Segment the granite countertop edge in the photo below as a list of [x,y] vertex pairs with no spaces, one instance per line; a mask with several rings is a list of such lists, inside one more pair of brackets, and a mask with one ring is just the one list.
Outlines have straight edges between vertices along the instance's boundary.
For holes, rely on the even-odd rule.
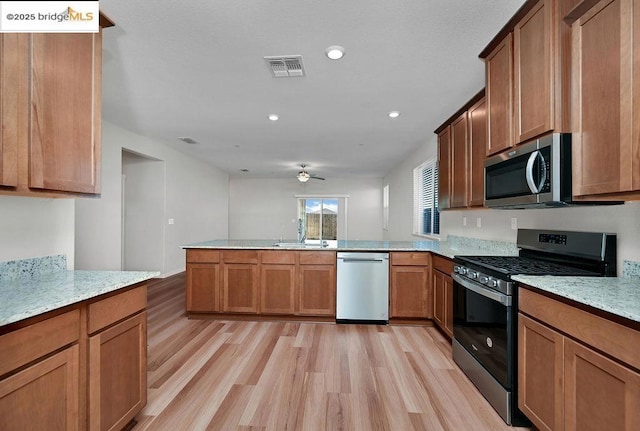
[[160,272],[142,271],[79,271],[61,271],[4,282],[0,286],[0,327],[14,323],[71,305],[86,301],[150,279],[159,276]]
[[535,276],[519,275],[511,277],[513,280],[559,297],[623,318],[640,323],[640,277],[578,277],[556,276]]

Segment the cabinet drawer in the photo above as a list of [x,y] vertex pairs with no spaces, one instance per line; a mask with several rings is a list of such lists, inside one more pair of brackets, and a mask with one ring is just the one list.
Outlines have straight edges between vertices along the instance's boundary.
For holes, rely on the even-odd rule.
[[234,263],[257,264],[258,262],[258,250],[225,250],[222,254],[222,259],[224,263]]
[[336,252],[318,251],[300,251],[299,254],[299,263],[302,265],[336,265]]
[[80,333],[80,323],[79,310],[74,310],[0,336],[0,376],[58,349],[77,341]]
[[640,356],[638,356],[638,347],[640,343],[640,331],[635,330],[559,301],[550,298],[521,287],[519,291],[519,311],[543,322],[554,328],[604,352],[640,370]]
[[391,259],[391,265],[413,265],[428,266],[430,263],[430,253],[426,252],[392,252],[390,257]]
[[434,255],[433,258],[433,268],[441,272],[446,274],[451,275],[453,271],[453,265],[454,267],[453,261],[449,260],[449,259]]
[[89,304],[88,321],[88,331],[90,334],[95,332],[146,308],[147,297],[146,284],[138,287],[93,303]]
[[261,264],[295,264],[295,252],[291,251],[261,251]]
[[220,251],[216,250],[192,249],[186,251],[186,256],[187,262],[200,263],[219,263],[220,259]]

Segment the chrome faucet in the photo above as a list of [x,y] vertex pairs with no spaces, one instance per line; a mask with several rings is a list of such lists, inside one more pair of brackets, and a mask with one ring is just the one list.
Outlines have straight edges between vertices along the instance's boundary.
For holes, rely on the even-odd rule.
[[303,221],[300,217],[298,220],[298,242],[300,243],[304,243],[306,239],[306,235],[304,231],[304,228]]

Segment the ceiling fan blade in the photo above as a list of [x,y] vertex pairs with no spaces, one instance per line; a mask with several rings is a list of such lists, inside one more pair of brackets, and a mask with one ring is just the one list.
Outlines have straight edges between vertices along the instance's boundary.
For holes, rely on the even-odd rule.
[[317,176],[313,174],[312,175],[311,173],[310,178],[320,180],[325,180],[325,178]]

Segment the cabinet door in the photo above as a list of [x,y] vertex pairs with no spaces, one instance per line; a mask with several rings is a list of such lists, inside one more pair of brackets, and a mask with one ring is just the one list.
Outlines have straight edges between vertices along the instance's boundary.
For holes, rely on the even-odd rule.
[[79,429],[79,345],[74,345],[46,359],[41,361],[6,379],[0,381],[0,429],[4,431],[71,431]]
[[467,186],[467,179],[470,174],[468,170],[467,160],[468,144],[469,140],[468,131],[468,121],[467,112],[463,112],[451,125],[451,159],[450,188],[451,192],[450,197],[450,208],[462,208],[466,207],[468,203]]
[[438,198],[439,202],[438,206],[440,210],[449,208],[450,204],[451,188],[450,189],[451,173],[452,169],[451,164],[451,126],[446,126],[448,127],[438,135]]
[[303,315],[326,316],[335,316],[336,275],[334,263],[333,265],[303,265],[299,266],[299,286],[298,284],[299,305],[298,314]]
[[147,312],[142,312],[89,338],[89,430],[94,431],[112,430],[116,431],[124,428],[146,404],[147,398],[146,378],[147,356],[146,334]]
[[100,192],[101,87],[101,33],[77,33],[57,34],[37,33],[31,35],[31,99],[29,165],[29,188],[96,194]]
[[514,118],[515,140],[519,143],[535,137],[552,130],[554,88],[552,52],[553,35],[552,30],[552,16],[553,6],[551,0],[542,0],[516,25],[513,32],[514,40],[514,97]]
[[512,36],[510,32],[505,38],[485,59],[486,69],[487,128],[487,155],[498,153],[513,146],[512,106],[513,78],[512,45]]
[[637,0],[603,0],[588,12],[573,25],[573,99],[572,103],[573,187],[574,195],[581,196],[640,191],[640,118],[634,100],[640,96],[640,67],[633,67],[640,57],[638,50],[640,27],[638,16],[640,5]]
[[294,314],[295,310],[295,279],[296,269],[295,265],[262,264],[261,268],[260,285],[260,313],[265,314]]
[[468,179],[469,197],[469,206],[484,206],[484,185],[485,181],[484,168],[484,163],[486,152],[487,127],[486,102],[484,98],[471,107],[468,112],[469,120],[469,159],[468,164],[470,171],[467,175]]
[[444,331],[449,337],[453,337],[453,281],[451,277],[447,275],[443,276],[444,288],[444,297],[445,301],[444,308]]
[[18,108],[19,102],[20,86],[25,84],[25,80],[19,78],[19,60],[18,33],[2,33],[0,37],[0,113],[1,117],[0,146],[0,186],[7,186],[16,187],[18,183],[18,173],[17,169],[18,161],[18,139],[21,122]]
[[231,263],[223,263],[223,294],[222,311],[227,312],[254,313],[258,313],[258,288],[257,265],[253,264]]
[[569,431],[623,430],[630,431],[640,429],[640,374],[615,362],[576,342],[566,339],[564,346],[564,352],[565,394],[564,398],[565,412],[565,419],[564,430]]
[[435,322],[440,328],[444,328],[445,316],[445,297],[444,274],[438,271],[433,270],[433,293],[434,297],[433,302],[434,309],[433,310],[433,318]]
[[390,271],[390,297],[391,305],[390,309],[392,318],[398,317],[431,318],[432,316],[433,305],[429,287],[429,267],[421,266],[391,266]]
[[563,336],[550,328],[518,313],[518,406],[540,431],[562,430],[563,425]]
[[186,310],[192,312],[216,312],[220,311],[219,269],[219,264],[213,263],[188,263],[186,270]]

